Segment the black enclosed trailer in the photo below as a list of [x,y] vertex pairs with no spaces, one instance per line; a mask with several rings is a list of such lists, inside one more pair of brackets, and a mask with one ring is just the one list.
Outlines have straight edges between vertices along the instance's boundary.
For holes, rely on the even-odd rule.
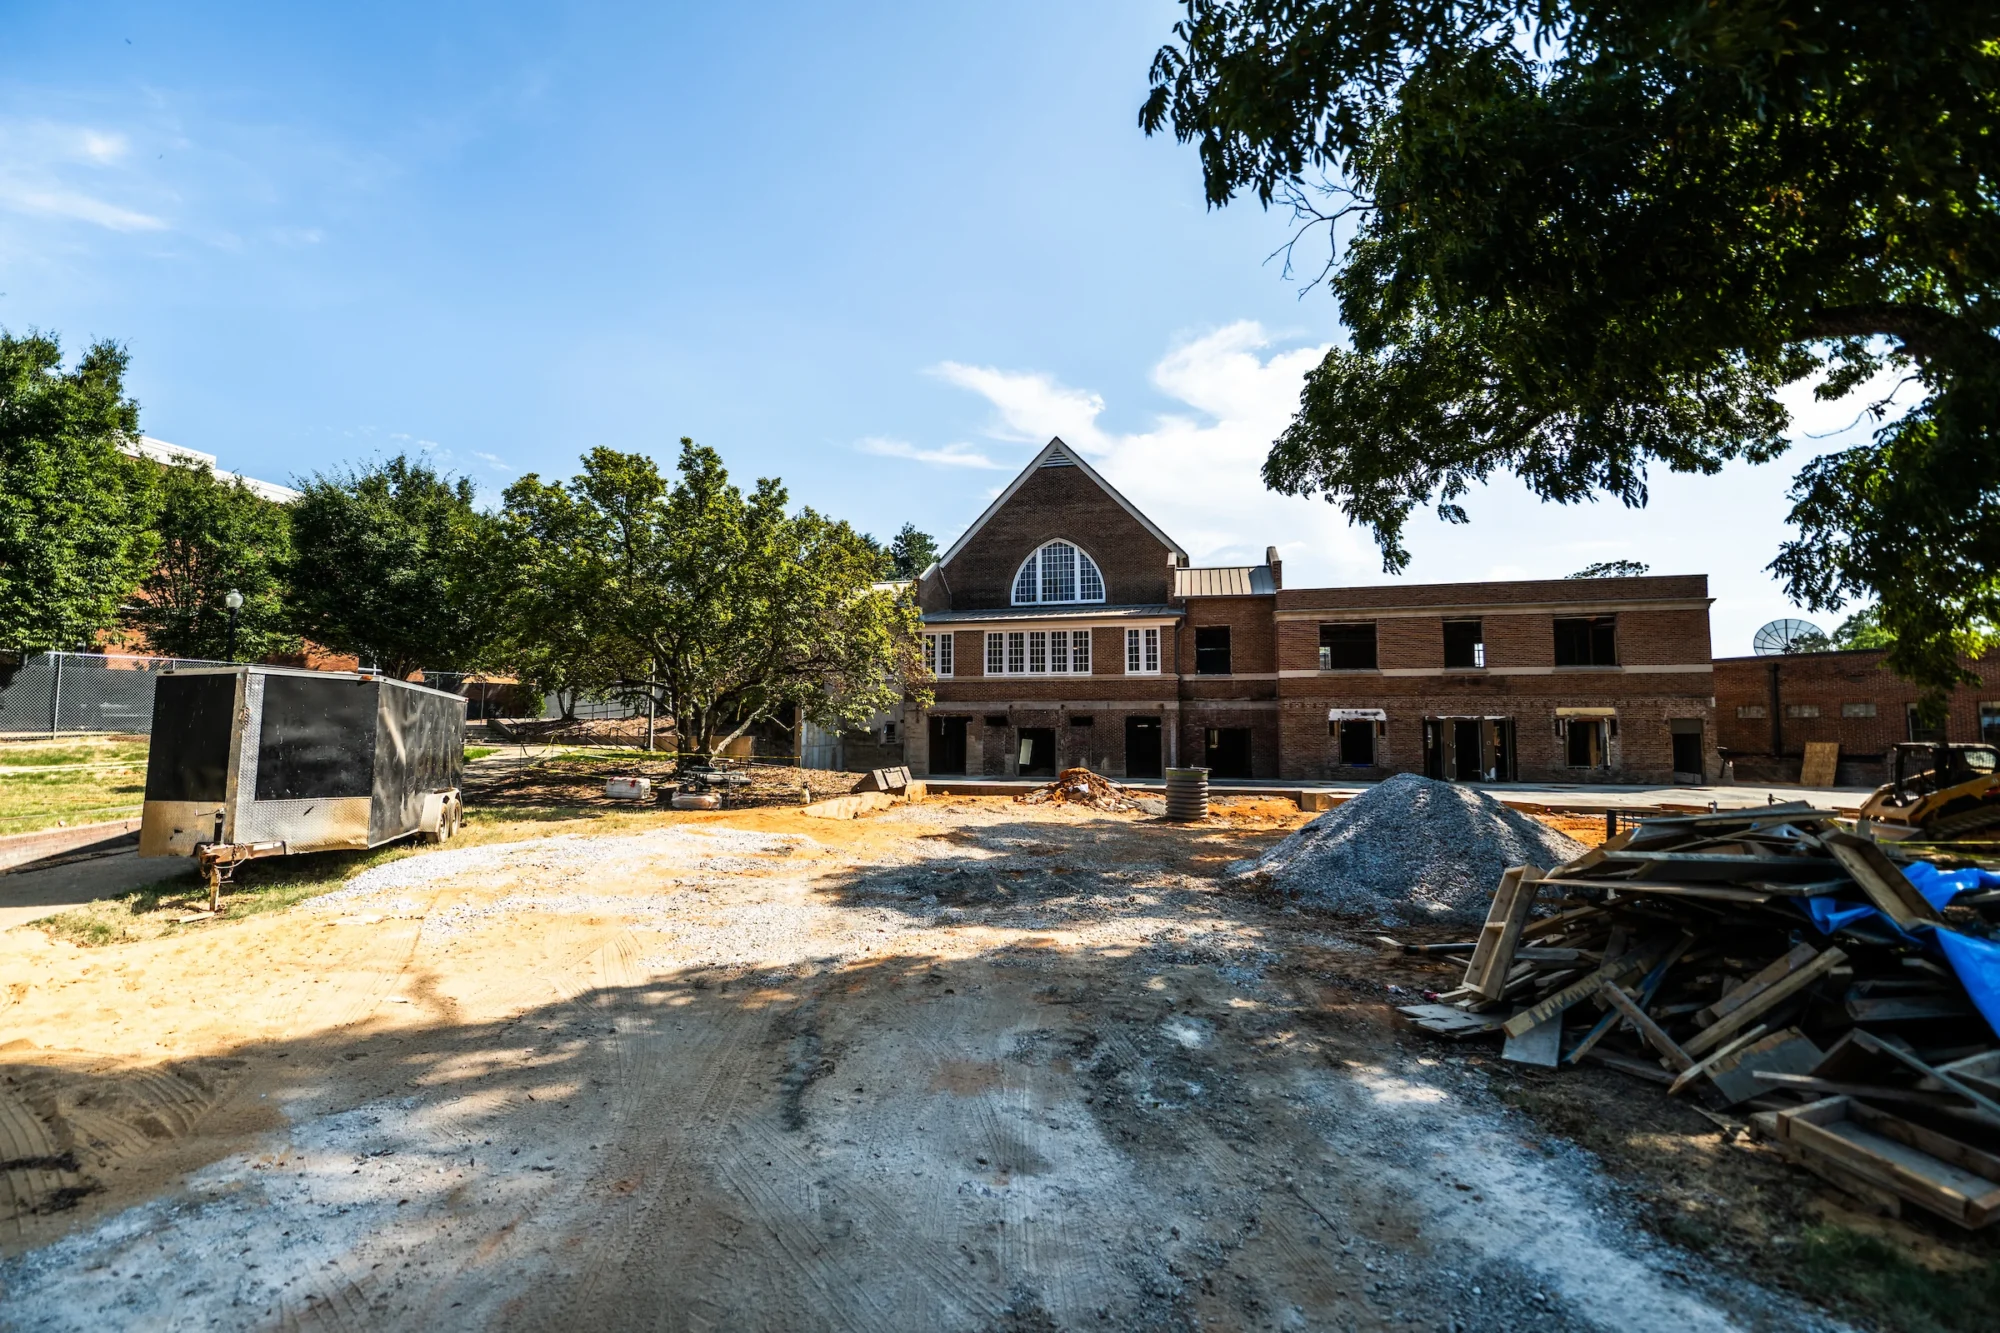
[[140,841],[141,856],[196,856],[215,890],[231,865],[256,857],[335,849],[365,849],[414,835],[442,842],[459,826],[466,704],[461,696],[367,673],[334,673],[259,666],[179,669],[162,675],[156,687]]

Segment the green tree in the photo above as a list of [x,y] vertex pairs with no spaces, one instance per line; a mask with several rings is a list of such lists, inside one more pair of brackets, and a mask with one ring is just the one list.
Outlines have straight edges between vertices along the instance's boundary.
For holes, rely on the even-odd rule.
[[1830,646],[1842,650],[1887,649],[1894,646],[1894,635],[1883,626],[1877,607],[1867,607],[1846,618],[1832,633]]
[[935,562],[939,554],[935,541],[929,534],[919,530],[912,524],[906,522],[890,544],[891,577],[897,579],[916,579]]
[[355,654],[387,674],[403,678],[418,670],[471,670],[481,665],[497,630],[490,583],[492,554],[498,545],[495,520],[477,509],[471,480],[446,478],[421,462],[400,456],[353,473],[314,476],[291,507],[294,555],[287,576],[292,625],[299,633],[330,650]]
[[1353,338],[1310,374],[1297,417],[1267,458],[1265,479],[1281,492],[1322,494],[1375,533],[1389,570],[1405,567],[1404,521],[1419,503],[1463,523],[1462,496],[1496,471],[1515,473],[1544,499],[1570,503],[1602,494],[1643,505],[1649,467],[1712,474],[1731,458],[1763,463],[1784,451],[1788,421],[1777,391],[1817,373],[1832,399],[1892,366],[1918,381],[1928,396],[1864,445],[1809,462],[1793,489],[1796,532],[1772,565],[1794,600],[1821,610],[1876,597],[1895,668],[1937,692],[1959,679],[1958,652],[1983,647],[2000,612],[2000,291],[2000,10],[1964,0],[1714,0],[1186,0],[1174,42],[1157,53],[1141,125],[1198,142],[1211,205],[1247,189],[1339,237],[1325,272]]
[[610,574],[607,530],[598,511],[562,484],[545,483],[532,473],[510,486],[503,496],[495,586],[500,592],[499,660],[534,689],[556,696],[566,718],[573,718],[578,697],[607,695],[621,678],[617,635],[608,620],[605,590]]
[[764,478],[748,496],[731,484],[719,454],[683,439],[677,478],[670,483],[648,457],[600,448],[591,452],[560,502],[553,487],[516,485],[510,522],[530,526],[560,512],[566,550],[560,560],[579,603],[588,605],[603,634],[578,647],[608,664],[623,688],[654,699],[663,715],[674,720],[683,748],[709,755],[759,722],[779,718],[789,709],[829,729],[853,728],[903,697],[907,685],[924,701],[917,612],[909,599],[872,586],[881,575],[879,550],[851,527],[807,509],[790,515],[782,483]]
[[148,527],[151,465],[122,454],[120,446],[138,439],[138,407],[123,391],[127,352],[108,341],[93,345],[66,371],[56,337],[33,332],[19,337],[0,331],[0,645],[21,649],[66,649],[87,645],[117,621],[119,605],[148,569],[154,544]]
[[1646,563],[1628,559],[1595,562],[1566,577],[1572,579],[1614,578],[1637,577],[1647,574],[1650,567]]
[[127,624],[141,632],[152,651],[179,657],[223,659],[229,648],[229,612],[224,599],[233,589],[243,596],[234,645],[237,659],[252,661],[297,650],[298,638],[288,629],[284,574],[291,555],[289,515],[285,507],[255,494],[239,479],[223,483],[206,462],[161,465],[156,472],[154,528],[158,556],[127,616]]

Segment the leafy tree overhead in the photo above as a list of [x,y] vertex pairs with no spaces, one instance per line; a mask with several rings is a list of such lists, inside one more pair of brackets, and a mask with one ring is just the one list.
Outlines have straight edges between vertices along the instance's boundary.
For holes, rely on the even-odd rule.
[[710,754],[761,721],[777,719],[789,709],[832,730],[854,727],[901,698],[910,684],[925,702],[916,610],[909,599],[872,586],[881,575],[880,550],[849,526],[805,509],[790,515],[783,486],[764,478],[748,496],[731,484],[719,454],[683,439],[677,478],[669,482],[649,457],[599,448],[586,456],[582,473],[562,489],[525,480],[510,490],[510,523],[528,527],[561,513],[566,576],[604,634],[572,648],[601,658],[625,689],[649,693],[677,728],[683,748]]
[[1831,647],[1843,650],[1879,649],[1891,648],[1895,642],[1893,636],[1882,624],[1876,607],[1867,607],[1850,616],[1834,630],[1831,636]]
[[913,579],[918,577],[938,558],[939,552],[934,539],[927,533],[920,531],[912,524],[906,523],[891,542],[889,549],[891,560],[891,577],[898,579]]
[[1569,579],[1616,578],[1644,576],[1651,568],[1646,563],[1628,559],[1618,559],[1609,561],[1595,562],[1568,576]]
[[286,623],[284,572],[291,553],[289,515],[285,507],[255,494],[240,479],[223,483],[206,462],[165,464],[156,470],[154,530],[158,540],[156,561],[128,614],[127,623],[142,632],[150,649],[169,656],[222,659],[229,647],[229,613],[224,600],[232,589],[244,596],[235,640],[238,659],[255,661],[274,654],[296,651],[298,640]]
[[1390,570],[1406,565],[1405,520],[1420,503],[1459,523],[1469,486],[1510,470],[1545,499],[1571,503],[1602,494],[1643,505],[1649,467],[1712,474],[1727,460],[1769,461],[1786,448],[1781,387],[1820,374],[1822,397],[1839,396],[1889,367],[1917,380],[1927,396],[1863,445],[1809,462],[1793,488],[1795,535],[1773,563],[1794,601],[1828,611],[1853,598],[1878,600],[1893,667],[1938,692],[1959,678],[1958,652],[1984,646],[2000,608],[2000,7],[1963,0],[1317,0],[1186,0],[1174,41],[1156,55],[1141,125],[1197,142],[1212,205],[1249,190],[1265,204],[1289,203],[1339,237],[1326,273],[1353,339],[1310,374],[1299,411],[1265,463],[1267,483],[1286,493],[1320,493],[1374,531]]
[[403,678],[420,669],[465,670],[479,667],[494,634],[489,577],[497,523],[474,506],[475,492],[469,478],[448,479],[421,462],[401,456],[351,474],[313,477],[292,507],[293,558],[288,570],[293,626],[306,637],[333,651],[351,653],[388,674]]
[[121,454],[120,446],[138,438],[138,407],[123,391],[126,351],[108,341],[94,344],[67,370],[56,337],[32,332],[19,337],[0,331],[0,648],[65,649],[87,644],[116,623],[119,605],[149,568],[154,545],[148,527],[152,465]]

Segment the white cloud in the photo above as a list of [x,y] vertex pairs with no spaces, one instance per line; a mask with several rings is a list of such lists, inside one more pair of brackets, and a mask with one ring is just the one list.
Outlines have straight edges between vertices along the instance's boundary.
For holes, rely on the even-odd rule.
[[0,206],[19,213],[85,221],[117,231],[153,231],[166,229],[167,223],[158,217],[122,207],[77,191],[63,188],[43,188],[0,179]]
[[516,470],[502,459],[494,454],[477,451],[473,451],[473,457],[485,462],[488,466],[497,471],[506,472],[512,472]]
[[935,449],[926,450],[904,441],[870,436],[858,442],[856,447],[859,452],[880,456],[898,458],[942,466],[995,470],[1003,469],[1010,465],[997,462],[966,444],[954,443]]
[[[124,171],[115,170],[130,150],[125,134],[88,127],[35,120],[0,122],[0,208],[18,214],[84,222],[118,232],[163,231],[169,224],[158,215],[105,198],[105,184],[132,189]],[[78,178],[80,174],[88,177],[88,184]]]
[[1296,408],[1303,377],[1325,355],[1325,345],[1269,352],[1272,340],[1260,325],[1246,320],[1174,346],[1152,370],[1153,384],[1186,410],[1160,414],[1147,429],[1131,432],[1110,431],[1099,422],[1107,407],[1101,395],[1064,386],[1051,375],[946,362],[933,373],[986,398],[999,413],[995,436],[1041,444],[1054,434],[1078,449],[1130,500],[1187,549],[1195,563],[1260,563],[1266,545],[1278,545],[1288,564],[1287,581],[1368,581],[1375,564],[1371,546],[1324,504],[1273,494],[1263,486],[1259,470],[1269,448]]

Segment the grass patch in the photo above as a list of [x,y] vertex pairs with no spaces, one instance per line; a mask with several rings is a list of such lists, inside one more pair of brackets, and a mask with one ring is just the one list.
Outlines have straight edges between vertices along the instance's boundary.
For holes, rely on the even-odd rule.
[[78,741],[0,743],[0,769],[31,770],[0,773],[0,835],[23,833],[138,815],[142,802],[148,746],[146,739],[121,737]]
[[486,746],[469,746],[464,749],[463,757],[465,762],[473,762],[499,752],[500,747]]
[[1884,1328],[1903,1333],[1972,1333],[2000,1327],[2000,1262],[1987,1261],[1961,1271],[1938,1272],[1916,1263],[1882,1240],[1838,1226],[1822,1225],[1806,1228],[1799,1256],[1801,1285],[1807,1291],[1832,1294],[1869,1313]]

